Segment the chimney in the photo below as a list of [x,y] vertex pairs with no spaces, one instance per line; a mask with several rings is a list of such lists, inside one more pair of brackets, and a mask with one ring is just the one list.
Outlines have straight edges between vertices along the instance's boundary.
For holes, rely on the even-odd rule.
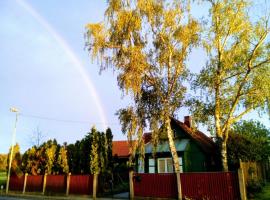
[[184,124],[190,128],[191,126],[191,116],[185,116],[184,119]]

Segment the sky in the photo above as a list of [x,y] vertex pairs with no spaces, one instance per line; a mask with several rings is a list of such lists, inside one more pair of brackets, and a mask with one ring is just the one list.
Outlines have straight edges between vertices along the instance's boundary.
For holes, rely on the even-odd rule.
[[[104,131],[107,126],[111,128],[114,135],[114,140],[123,140],[127,138],[121,132],[121,127],[115,114],[117,110],[130,104],[129,98],[124,98],[117,85],[116,75],[111,69],[100,74],[98,64],[91,60],[85,48],[84,32],[86,24],[99,22],[103,20],[107,1],[95,0],[80,0],[76,1],[58,0],[37,1],[33,0],[0,0],[0,7],[0,115],[0,153],[8,153],[15,121],[15,113],[9,112],[11,107],[19,108],[19,112],[16,135],[16,140],[20,145],[22,153],[33,144],[32,136],[39,130],[43,136],[43,141],[55,138],[61,144],[65,142],[72,143],[83,138],[94,124],[98,130]],[[198,72],[205,61],[205,54],[200,50],[195,50],[190,57],[192,72]],[[179,119],[188,114],[187,109],[182,109],[179,113]],[[203,12],[200,7],[198,11]]]

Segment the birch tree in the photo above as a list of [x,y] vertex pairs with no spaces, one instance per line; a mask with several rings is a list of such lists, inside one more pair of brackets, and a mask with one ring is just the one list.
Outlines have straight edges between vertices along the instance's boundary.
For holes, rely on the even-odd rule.
[[105,15],[107,21],[99,23],[87,25],[87,38],[86,45],[92,58],[99,61],[101,71],[111,67],[117,72],[117,80],[120,88],[124,94],[130,94],[134,101],[133,105],[119,111],[119,117],[122,123],[123,130],[128,136],[129,141],[132,141],[135,136],[137,143],[131,143],[132,149],[137,149],[137,144],[143,149],[142,133],[148,123],[152,131],[154,142],[159,138],[159,128],[163,125],[168,138],[176,172],[180,171],[176,149],[174,144],[173,135],[170,124],[170,119],[182,105],[182,101],[186,88],[182,85],[187,73],[186,64],[187,58],[192,47],[196,45],[199,38],[198,34],[199,30],[199,26],[196,20],[192,18],[189,12],[189,5],[184,1],[136,0],[110,0]]
[[210,26],[206,28],[207,32],[207,36],[204,42],[204,46],[208,54],[208,60],[206,65],[201,71],[193,87],[200,90],[201,98],[193,100],[190,105],[196,119],[199,121],[207,123],[212,126],[219,145],[223,170],[228,171],[226,144],[227,146],[228,135],[232,125],[239,120],[246,114],[254,110],[259,109],[266,112],[270,104],[270,69],[269,65],[270,61],[269,24],[269,16],[263,16],[257,19],[255,14],[249,12],[250,2],[246,0],[209,0],[211,5],[210,12],[211,21]]

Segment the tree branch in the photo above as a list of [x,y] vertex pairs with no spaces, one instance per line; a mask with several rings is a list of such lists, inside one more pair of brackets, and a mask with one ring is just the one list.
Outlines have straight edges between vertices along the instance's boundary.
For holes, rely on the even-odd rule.
[[244,115],[248,113],[252,110],[253,110],[253,107],[252,106],[248,108],[237,116],[235,116],[232,120],[231,118],[231,123],[233,123],[239,121]]
[[[267,59],[263,61],[250,68],[250,70],[253,70],[264,65],[265,64],[270,63],[270,59]],[[227,77],[222,80],[223,81],[227,81],[227,80],[239,75],[246,73],[246,71],[241,71],[243,72],[239,72]]]
[[236,108],[239,101],[240,95],[241,97],[241,92],[244,86],[248,79],[249,73],[250,75],[251,69],[252,61],[256,52],[258,49],[263,43],[268,33],[268,31],[266,31],[261,37],[257,44],[254,48],[251,54],[248,62],[247,69],[246,73],[239,86],[234,100],[231,107],[230,111],[229,111],[227,119],[224,124],[222,130],[223,133],[226,129],[229,121],[231,121],[231,118]]

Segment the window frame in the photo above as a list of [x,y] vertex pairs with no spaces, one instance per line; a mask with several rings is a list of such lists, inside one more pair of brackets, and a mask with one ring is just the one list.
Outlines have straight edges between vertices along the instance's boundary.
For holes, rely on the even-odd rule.
[[[148,173],[155,173],[156,169],[155,171],[155,159],[153,158],[149,158],[148,161]],[[150,165],[150,161],[154,161],[151,163]],[[151,169],[153,170],[150,170]]]
[[[168,160],[172,160],[172,158],[171,157],[168,157],[164,158],[158,158],[157,161],[158,169],[158,173],[174,173],[172,172],[168,172]],[[165,169],[164,170],[166,171],[162,172],[160,170],[160,161],[164,161]],[[173,162],[172,163],[173,165]]]
[[[175,171],[173,161],[171,157],[166,157],[162,158],[158,158],[157,161],[157,173],[174,173]],[[178,158],[179,161],[180,173],[183,173],[183,159],[180,155]],[[166,161],[165,162],[165,171],[163,172],[160,171],[160,163],[158,163],[162,160]],[[172,172],[168,172],[168,160],[172,160],[172,167],[173,171]]]

